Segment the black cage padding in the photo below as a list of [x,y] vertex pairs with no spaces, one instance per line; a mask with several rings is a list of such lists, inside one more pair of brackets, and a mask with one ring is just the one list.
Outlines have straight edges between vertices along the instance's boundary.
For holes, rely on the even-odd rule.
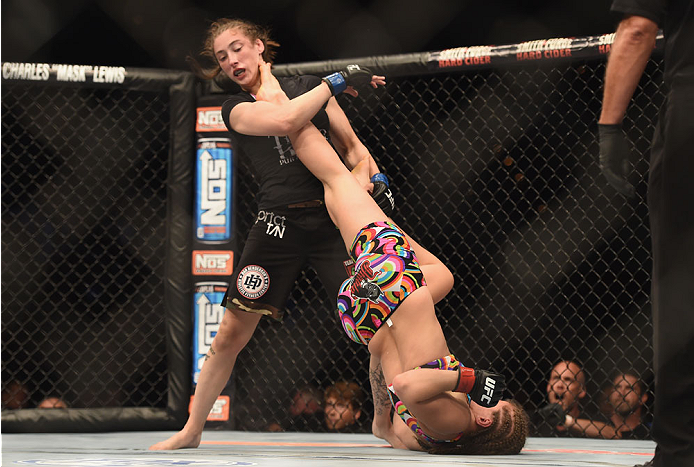
[[86,82],[58,82],[55,71],[44,81],[3,78],[2,115],[3,178],[2,197],[2,270],[16,270],[21,262],[23,272],[2,275],[2,364],[3,390],[14,380],[31,381],[31,403],[45,396],[60,396],[71,401],[70,408],[50,410],[28,408],[2,411],[2,432],[74,432],[179,429],[185,421],[190,393],[191,292],[190,267],[194,124],[195,80],[190,73],[149,69],[126,69],[121,83],[96,84],[89,73]]

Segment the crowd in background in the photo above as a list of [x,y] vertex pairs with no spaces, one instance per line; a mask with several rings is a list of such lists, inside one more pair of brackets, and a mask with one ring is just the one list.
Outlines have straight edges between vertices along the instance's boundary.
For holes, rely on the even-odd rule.
[[[616,369],[608,381],[589,383],[588,375],[579,362],[562,359],[553,366],[545,381],[539,383],[546,396],[545,403],[536,410],[527,409],[531,414],[531,432],[532,436],[551,437],[568,436],[613,439],[650,439],[651,414],[649,409],[652,393],[647,385],[636,372],[630,369]],[[245,409],[231,410],[236,416],[229,424],[208,424],[218,429],[237,429],[253,431],[346,432],[370,433],[373,408],[368,383],[341,380],[323,385],[312,383],[302,384],[282,408],[256,400],[245,401],[256,406],[256,411]],[[42,396],[37,403],[28,385],[16,380],[4,383],[2,393],[2,408],[13,410],[30,408],[49,409],[66,409],[71,406],[64,398],[54,394]],[[590,394],[589,387],[599,388]]]

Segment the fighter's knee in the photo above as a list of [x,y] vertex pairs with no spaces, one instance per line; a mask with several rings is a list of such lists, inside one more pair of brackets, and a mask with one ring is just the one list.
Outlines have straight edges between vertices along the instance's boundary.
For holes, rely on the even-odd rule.
[[430,266],[428,270],[424,271],[427,284],[432,295],[432,298],[436,304],[447,295],[452,289],[454,285],[454,277],[451,271],[442,263]]
[[450,269],[444,266],[444,270],[442,273],[442,286],[443,288],[446,292],[447,293],[453,288],[454,284],[454,278],[453,274]]
[[239,353],[242,348],[238,348],[238,339],[233,338],[233,333],[231,329],[220,326],[217,333],[212,342],[212,347],[216,353],[225,353],[232,352]]
[[243,320],[235,319],[232,311],[227,311],[222,321],[214,338],[212,345],[216,353],[227,353],[231,352],[237,354],[244,348],[252,336],[257,325],[257,320],[253,319],[249,320]]
[[397,374],[392,380],[393,391],[397,394],[399,398],[403,399],[403,398],[407,399],[411,388],[411,378],[408,372]]

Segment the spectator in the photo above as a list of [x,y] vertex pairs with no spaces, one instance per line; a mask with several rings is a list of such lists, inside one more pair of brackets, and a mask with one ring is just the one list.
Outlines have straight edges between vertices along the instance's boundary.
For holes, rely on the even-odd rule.
[[265,431],[272,432],[283,432],[285,431],[283,427],[278,423],[276,422],[271,422],[267,427]]
[[579,417],[581,411],[580,402],[586,395],[586,376],[584,371],[578,363],[568,360],[562,360],[553,367],[546,388],[549,403],[537,411],[533,419],[537,435],[544,436],[549,436],[553,434],[567,432],[564,426],[565,416],[569,415],[575,419]]
[[364,392],[358,384],[354,382],[340,381],[328,387],[325,392],[325,410],[324,414],[325,426],[329,431],[338,431],[343,432],[358,431],[359,425],[358,421],[362,414],[361,410],[365,397]]
[[289,431],[310,432],[317,432],[324,431],[323,422],[324,420],[322,402],[323,396],[319,389],[310,384],[297,390],[293,397],[285,418],[285,419],[278,422],[272,422],[266,427],[266,431],[275,432]]
[[612,380],[611,389],[606,396],[611,409],[609,422],[593,421],[586,419],[575,418],[567,414],[564,423],[564,427],[575,433],[594,438],[617,439],[649,439],[649,429],[643,422],[642,418],[645,404],[648,398],[645,384],[632,373],[627,372],[616,375]]
[[606,420],[610,419],[614,412],[614,408],[611,403],[610,396],[613,391],[613,384],[611,380],[602,385],[597,400],[597,404],[600,416]]
[[293,398],[289,411],[290,417],[290,428],[294,431],[304,431],[315,432],[321,430],[323,415],[323,397],[319,389],[312,385],[307,385],[297,391]]
[[27,386],[18,380],[12,380],[6,384],[1,394],[2,408],[15,410],[25,408],[28,403],[30,395]]
[[37,408],[43,409],[64,408],[68,408],[67,403],[62,399],[58,397],[51,396],[43,399],[37,406]]
[[614,410],[611,420],[613,425],[617,429],[620,438],[646,439],[650,437],[649,429],[643,422],[643,417],[645,410],[645,405],[648,400],[646,384],[633,373],[626,372],[618,374],[613,380],[613,389],[608,398]]

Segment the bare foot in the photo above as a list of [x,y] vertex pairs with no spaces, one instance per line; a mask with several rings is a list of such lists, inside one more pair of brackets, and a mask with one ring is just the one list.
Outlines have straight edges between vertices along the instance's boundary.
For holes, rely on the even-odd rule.
[[149,447],[149,450],[172,450],[186,448],[196,448],[199,446],[201,439],[201,434],[195,435],[190,435],[182,430],[177,433],[166,440],[155,444]]
[[372,434],[376,437],[381,439],[386,440],[386,436],[388,432],[388,428],[379,426],[374,423],[373,425],[372,423]]
[[398,449],[407,449],[407,447],[399,438],[395,433],[392,428],[392,426],[382,426],[376,424],[372,424],[372,432],[375,437],[382,439],[390,443],[393,448]]

